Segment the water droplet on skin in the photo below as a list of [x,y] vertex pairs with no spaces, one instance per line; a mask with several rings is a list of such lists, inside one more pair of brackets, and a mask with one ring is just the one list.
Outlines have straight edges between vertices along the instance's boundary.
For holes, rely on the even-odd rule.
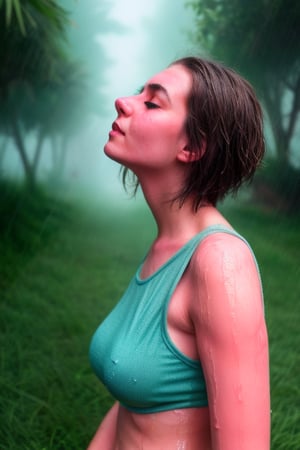
[[136,378],[131,378],[130,381],[131,383],[136,384],[137,380]]
[[218,421],[216,421],[213,425],[214,429],[219,430],[220,430],[220,426]]
[[111,372],[108,376],[108,377],[111,381],[115,376],[115,371],[111,371]]
[[186,448],[186,441],[178,441],[176,445],[176,450],[185,450]]

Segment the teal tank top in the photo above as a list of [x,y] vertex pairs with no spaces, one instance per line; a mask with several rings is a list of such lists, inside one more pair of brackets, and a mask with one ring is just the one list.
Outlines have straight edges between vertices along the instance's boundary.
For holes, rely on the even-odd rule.
[[219,226],[214,226],[206,229],[195,236],[182,247],[164,264],[154,273],[146,279],[141,279],[140,275],[142,264],[141,264],[120,301],[96,331],[91,341],[89,356],[91,364],[96,374],[115,398],[125,407],[131,411],[144,414],[176,409],[195,407],[204,407],[208,405],[206,386],[203,372],[200,361],[192,359],[182,353],[171,340],[167,328],[167,312],[170,299],[196,248],[203,239],[210,234],[221,231],[234,235],[244,240],[241,236],[232,230]]

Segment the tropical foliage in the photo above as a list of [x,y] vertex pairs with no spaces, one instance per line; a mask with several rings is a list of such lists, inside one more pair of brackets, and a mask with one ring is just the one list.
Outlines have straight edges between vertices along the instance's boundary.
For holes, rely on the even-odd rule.
[[197,23],[197,39],[212,55],[229,63],[245,74],[255,84],[267,110],[276,142],[276,148],[278,156],[283,159],[290,159],[292,140],[297,131],[297,121],[300,110],[300,3],[296,0],[256,0],[249,2],[238,0],[196,0],[191,2],[195,11]]
[[[194,9],[196,20],[196,32],[195,39],[210,55],[225,62],[235,68],[248,78],[254,85],[263,103],[273,139],[268,141],[268,146],[273,148],[273,153],[277,157],[275,161],[270,163],[270,170],[285,171],[284,178],[294,177],[295,183],[300,177],[299,171],[300,163],[300,151],[299,147],[300,131],[299,115],[300,111],[300,3],[296,0],[254,0],[247,2],[240,0],[193,0],[188,3]],[[295,195],[300,198],[300,188],[299,183]]]
[[[46,89],[51,93],[62,84],[64,79],[61,75],[62,69],[62,64],[69,65],[63,47],[64,29],[67,23],[67,14],[56,3],[52,2],[27,1],[23,2],[7,0],[1,3],[0,16],[1,43],[0,52],[1,65],[0,74],[0,105],[1,131],[13,138],[23,166],[28,185],[32,188],[35,182],[35,172],[42,141],[43,130],[45,126],[44,118],[41,109],[43,97]],[[29,153],[26,148],[25,133],[31,130],[39,130],[39,136],[34,157],[30,160]]]
[[63,28],[66,17],[65,11],[57,4],[51,0],[45,0],[41,1],[37,0],[0,0],[0,8],[4,10],[6,26],[9,27],[15,20],[18,24],[19,28],[23,35],[26,35],[28,27],[36,27],[39,20],[43,18],[47,18],[47,21],[58,28]]
[[[53,165],[51,179],[57,179],[62,174],[70,137],[81,130],[90,114],[99,114],[104,108],[104,95],[94,86],[101,85],[104,70],[100,70],[107,62],[102,48],[96,38],[113,24],[107,20],[108,12],[106,4],[98,5],[91,0],[84,4],[70,0],[59,1],[45,0],[0,0],[0,61],[0,132],[2,136],[0,143],[0,155],[2,160],[8,147],[7,142],[13,142],[19,154],[28,187],[35,188],[39,164],[46,139],[50,143]],[[93,76],[93,63],[97,68]]]

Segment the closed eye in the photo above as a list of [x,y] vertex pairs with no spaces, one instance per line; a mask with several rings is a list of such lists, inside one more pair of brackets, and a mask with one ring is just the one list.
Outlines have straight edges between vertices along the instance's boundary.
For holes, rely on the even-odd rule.
[[153,109],[160,108],[160,106],[154,103],[149,101],[145,101],[144,103],[147,108],[149,109]]

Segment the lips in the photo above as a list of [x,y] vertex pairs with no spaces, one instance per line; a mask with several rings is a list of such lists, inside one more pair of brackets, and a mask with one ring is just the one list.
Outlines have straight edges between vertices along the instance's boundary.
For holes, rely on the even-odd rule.
[[114,122],[112,125],[112,130],[117,132],[123,135],[125,135],[125,134],[122,129],[121,129],[117,123],[118,122]]

